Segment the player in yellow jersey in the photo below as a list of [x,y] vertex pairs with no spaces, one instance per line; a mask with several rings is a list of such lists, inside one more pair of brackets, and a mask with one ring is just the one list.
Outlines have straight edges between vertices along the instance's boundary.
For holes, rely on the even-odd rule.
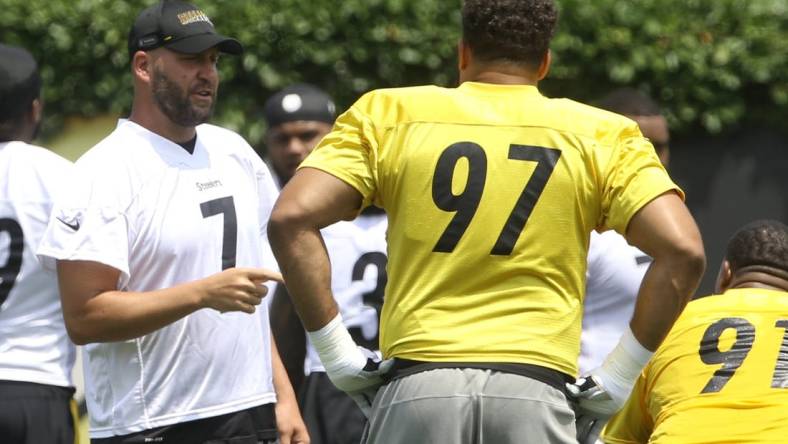
[[780,222],[767,220],[753,222],[740,229],[731,239],[717,279],[716,294],[693,301],[687,307],[638,380],[632,394],[623,410],[611,420],[605,432],[605,443],[784,443],[788,437],[788,226]]
[[[295,305],[332,382],[362,403],[374,398],[366,443],[467,443],[575,442],[575,415],[567,399],[567,388],[579,403],[580,438],[585,439],[595,419],[604,419],[623,404],[640,371],[694,291],[705,266],[701,237],[676,185],[669,178],[652,148],[632,120],[568,100],[544,98],[536,87],[550,67],[549,45],[558,16],[551,0],[466,0],[463,9],[463,35],[459,47],[459,88],[429,86],[378,90],[368,93],[345,112],[283,190],[270,220],[269,235]],[[358,348],[343,325],[330,291],[330,265],[318,230],[341,219],[351,219],[370,203],[384,208],[389,216],[386,300],[382,309],[380,345],[387,364],[381,368]],[[566,387],[577,375],[582,296],[590,231],[614,229],[655,259],[642,286],[631,329],[601,367]],[[391,362],[385,387],[375,392]]]

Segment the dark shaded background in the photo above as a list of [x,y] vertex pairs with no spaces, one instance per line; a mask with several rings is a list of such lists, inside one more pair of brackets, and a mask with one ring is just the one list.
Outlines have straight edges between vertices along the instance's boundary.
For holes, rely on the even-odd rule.
[[708,260],[707,271],[697,294],[704,295],[713,291],[715,278],[729,238],[739,227],[755,219],[768,218],[788,222],[788,141],[788,133],[770,129],[748,129],[717,136],[710,136],[706,134],[676,138],[671,144],[672,154],[670,172],[674,179],[687,192],[687,203],[701,228]]

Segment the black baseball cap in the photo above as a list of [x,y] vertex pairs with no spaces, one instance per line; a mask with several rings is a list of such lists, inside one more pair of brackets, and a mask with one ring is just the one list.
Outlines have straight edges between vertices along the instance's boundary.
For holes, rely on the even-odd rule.
[[277,126],[283,123],[294,121],[315,121],[333,124],[336,117],[336,106],[329,95],[314,85],[303,83],[288,86],[269,97],[264,106],[264,115],[269,128]]
[[243,53],[243,47],[239,41],[216,33],[214,26],[206,14],[195,6],[185,2],[164,0],[143,10],[137,17],[129,33],[128,40],[128,49],[130,58],[138,51],[145,51],[163,47],[177,52],[189,54],[196,54],[216,46],[221,52],[236,55]]
[[32,55],[26,49],[0,43],[0,105],[0,121],[16,118],[28,109],[33,100],[40,96],[41,80],[38,70],[38,66]]

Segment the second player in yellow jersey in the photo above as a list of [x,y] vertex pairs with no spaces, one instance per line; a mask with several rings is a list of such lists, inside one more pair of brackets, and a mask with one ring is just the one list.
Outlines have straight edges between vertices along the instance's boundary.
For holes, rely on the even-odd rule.
[[[617,444],[652,443],[783,443],[788,435],[788,270],[788,227],[775,220],[749,224],[734,236],[722,275],[729,269],[729,283],[718,286],[719,294],[698,299],[689,304],[638,380],[627,403],[619,414],[611,420],[605,433],[605,442]],[[736,263],[735,257],[746,257]]]

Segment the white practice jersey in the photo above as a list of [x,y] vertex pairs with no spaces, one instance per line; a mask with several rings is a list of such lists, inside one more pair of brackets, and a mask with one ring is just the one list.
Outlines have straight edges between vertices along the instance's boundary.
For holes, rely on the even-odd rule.
[[579,360],[579,369],[581,375],[600,365],[609,352],[615,347],[624,331],[628,328],[641,282],[651,262],[651,258],[635,247],[629,245],[623,236],[613,231],[607,231],[601,234],[592,231],[589,249],[587,275],[581,338],[581,350]]
[[0,380],[23,381],[64,387],[71,386],[71,372],[74,362],[75,348],[67,336],[64,324],[58,290],[56,274],[50,270],[44,270],[34,254],[46,228],[56,195],[63,187],[72,167],[72,163],[45,149],[20,142],[0,143]]
[[[332,291],[346,326],[357,344],[374,351],[378,351],[379,319],[379,312],[382,307],[384,290],[386,283],[386,240],[387,218],[385,214],[364,214],[351,221],[342,221],[321,230],[331,263],[331,273]],[[305,364],[305,373],[325,371],[317,352],[307,337],[307,350]]]
[[[121,271],[117,289],[124,291],[153,291],[200,279],[232,267],[273,267],[266,260],[268,218],[278,193],[269,171],[251,147],[236,133],[211,125],[198,125],[194,154],[132,122],[122,119],[114,131],[75,163],[76,173],[67,196],[58,202],[38,254],[49,267],[57,260],[89,260],[105,264]],[[270,337],[267,306],[263,303],[254,314],[224,313],[204,308],[166,327],[136,339],[120,342],[88,344],[84,350],[87,407],[90,412],[91,437],[98,438],[132,433],[151,428],[225,414],[276,401],[272,381]]]

